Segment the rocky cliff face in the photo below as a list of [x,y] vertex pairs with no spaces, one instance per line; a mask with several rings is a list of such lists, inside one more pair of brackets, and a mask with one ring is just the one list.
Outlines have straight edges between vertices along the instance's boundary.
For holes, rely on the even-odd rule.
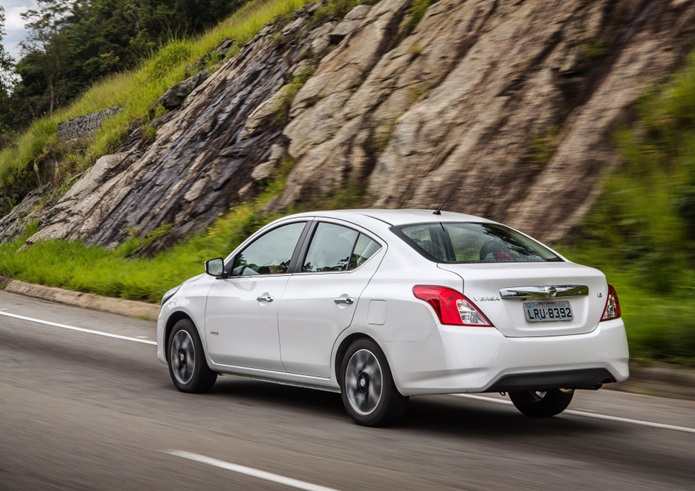
[[[172,240],[211,224],[217,216],[251,195],[258,184],[285,155],[295,160],[285,193],[270,204],[279,210],[319,194],[328,195],[347,185],[366,190],[365,205],[383,207],[436,207],[451,194],[446,209],[482,215],[507,222],[543,239],[559,238],[581,219],[600,189],[600,181],[620,161],[613,143],[613,132],[631,117],[631,108],[647,88],[664,80],[679,64],[695,42],[695,2],[684,0],[495,0],[442,0],[432,5],[413,31],[409,26],[409,0],[384,0],[372,6],[360,5],[341,21],[321,23],[315,18],[316,6],[306,7],[285,25],[267,26],[256,38],[188,95],[182,106],[162,117],[153,143],[133,136],[119,153],[105,157],[50,210],[41,213],[40,231],[29,240],[66,237],[109,246],[170,224]],[[0,221],[0,238],[8,238],[19,225],[16,213]]]

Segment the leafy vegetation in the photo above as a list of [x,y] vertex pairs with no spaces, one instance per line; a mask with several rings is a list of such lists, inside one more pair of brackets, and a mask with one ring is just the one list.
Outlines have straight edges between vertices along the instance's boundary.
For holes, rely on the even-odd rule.
[[[267,0],[247,3],[228,19],[202,36],[191,41],[175,37],[133,71],[110,75],[92,87],[68,107],[56,111],[52,117],[45,117],[36,121],[20,136],[0,152],[0,187],[11,185],[26,188],[38,186],[36,174],[33,170],[40,162],[47,149],[57,150],[56,134],[58,122],[119,105],[123,110],[108,120],[94,137],[67,151],[60,160],[65,169],[59,169],[58,175],[67,178],[88,168],[101,156],[114,151],[124,139],[133,124],[147,124],[150,117],[150,110],[161,95],[170,87],[186,78],[186,67],[205,57],[226,39],[236,39],[236,47],[250,41],[263,26],[278,16],[291,12],[306,4],[308,0]],[[152,136],[152,129],[147,129],[148,135]],[[60,187],[61,183],[52,183],[56,187]],[[235,47],[228,55],[234,55]]]
[[0,4],[0,149],[6,144],[7,138],[12,132],[10,125],[15,116],[15,112],[10,103],[10,89],[13,83],[12,79],[12,75],[14,67],[14,60],[5,50],[2,41],[5,35],[5,24],[6,16],[4,7]]
[[[573,260],[601,268],[619,292],[633,357],[695,365],[695,250],[689,245],[695,234],[695,53],[682,73],[644,97],[640,105],[638,122],[615,135],[625,159],[622,167],[604,182],[603,193],[584,223],[557,248]],[[41,182],[38,162],[52,154],[62,155],[64,183],[120,144],[134,123],[141,127],[146,137],[153,138],[156,129],[151,123],[151,108],[164,91],[187,76],[187,67],[208,56],[224,39],[237,39],[234,50],[254,36],[263,25],[279,15],[287,15],[309,0],[266,0],[249,3],[203,37],[191,39],[179,33],[130,72],[113,73],[97,83],[71,105],[33,123],[11,147],[0,152],[0,186],[17,181]],[[114,250],[65,241],[42,241],[20,252],[25,239],[36,231],[36,223],[29,227],[23,237],[0,246],[0,274],[30,282],[117,297],[158,302],[165,290],[202,271],[203,260],[226,255],[245,237],[275,217],[265,211],[266,205],[283,191],[293,162],[286,158],[254,200],[238,206],[204,232],[147,260],[132,256],[168,230],[162,227],[143,238],[134,238]],[[124,109],[110,119],[93,138],[71,147],[61,146],[55,137],[57,122],[117,105]],[[314,208],[360,207],[367,201],[364,188],[349,185],[336,193],[307,200],[304,206]],[[535,165],[543,165],[549,157],[557,133],[554,128],[534,138],[530,154]],[[360,2],[353,0],[328,1],[321,9],[326,18],[343,14]],[[277,114],[282,119],[289,103],[309,75],[308,71],[290,82],[286,101]],[[432,0],[413,2],[409,13],[415,27]],[[387,120],[377,137],[377,149],[385,147],[396,124]],[[599,55],[604,46],[591,46],[587,55]],[[412,53],[415,57],[421,48],[414,46]]]
[[632,355],[637,358],[654,359],[695,365],[695,277],[695,248],[691,245],[695,234],[695,99],[695,52],[689,58],[685,68],[668,83],[645,96],[639,105],[637,123],[619,131],[616,137],[622,152],[624,163],[604,184],[603,194],[581,227],[559,248],[578,261],[597,266],[604,271],[618,290],[630,341]]
[[[425,15],[427,10],[430,6],[439,0],[412,0],[402,24],[401,29],[401,38],[407,37],[418,25]],[[420,53],[412,53],[416,55]]]
[[530,143],[530,147],[527,156],[530,166],[536,170],[542,170],[550,161],[554,153],[557,140],[562,128],[560,125],[552,125],[546,132],[533,135]]
[[162,296],[168,289],[201,272],[204,261],[211,258],[225,256],[249,235],[265,224],[278,217],[264,211],[264,206],[284,189],[287,175],[292,167],[293,161],[285,159],[271,177],[257,198],[249,203],[239,205],[202,233],[152,258],[134,258],[130,256],[168,231],[167,226],[157,229],[143,239],[135,238],[129,240],[114,250],[88,245],[78,241],[40,241],[23,251],[19,250],[28,238],[38,230],[38,223],[31,224],[22,236],[11,242],[0,244],[0,275],[34,283],[107,296],[158,303]]
[[[309,0],[264,0],[249,3],[204,36],[194,40],[172,39],[134,71],[112,75],[95,85],[70,106],[35,122],[14,144],[0,152],[0,186],[30,180],[36,185],[40,184],[37,165],[49,153],[61,153],[62,171],[67,183],[68,172],[79,172],[90,166],[98,157],[114,150],[123,140],[133,123],[140,123],[145,137],[153,137],[156,130],[149,122],[153,104],[169,87],[185,78],[187,66],[211,52],[225,39],[235,39],[238,46],[248,42],[265,24],[306,4]],[[143,239],[134,238],[114,250],[110,250],[69,241],[45,241],[19,252],[25,240],[36,231],[36,224],[28,227],[24,235],[13,242],[0,245],[0,274],[30,282],[117,297],[158,302],[165,291],[201,270],[202,261],[211,257],[226,255],[244,238],[274,217],[263,211],[264,206],[284,189],[286,176],[294,163],[286,158],[268,181],[259,196],[252,202],[238,206],[206,231],[153,258],[133,260],[130,256],[166,232],[166,227],[156,230]],[[58,121],[116,106],[122,107],[121,112],[109,119],[95,137],[72,148],[65,148],[55,138]],[[311,73],[298,75],[291,83],[297,90]],[[157,107],[155,115],[161,112]]]
[[16,71],[20,78],[13,88],[10,104],[16,109],[13,122],[15,129],[24,128],[33,120],[44,115],[51,116],[56,107],[63,107],[95,82],[106,76],[132,69],[173,38],[185,39],[197,35],[213,26],[243,5],[247,0],[37,0],[36,8],[21,14],[28,29],[28,37],[22,44],[22,57],[16,65]]

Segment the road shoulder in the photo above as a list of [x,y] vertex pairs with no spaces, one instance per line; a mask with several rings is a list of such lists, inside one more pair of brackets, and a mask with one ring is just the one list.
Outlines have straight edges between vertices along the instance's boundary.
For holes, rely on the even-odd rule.
[[0,285],[5,291],[41,299],[114,314],[119,314],[146,320],[156,320],[161,306],[144,302],[106,297],[52,287],[48,287],[0,277]]

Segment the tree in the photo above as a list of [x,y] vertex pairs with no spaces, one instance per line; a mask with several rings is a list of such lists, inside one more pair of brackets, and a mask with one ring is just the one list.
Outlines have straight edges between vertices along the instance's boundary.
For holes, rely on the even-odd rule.
[[190,38],[211,27],[244,4],[248,0],[37,0],[37,8],[22,15],[30,34],[22,44],[22,57],[16,65],[15,71],[22,79],[14,85],[12,98],[15,109],[14,128],[19,129],[25,127],[34,119],[47,114],[52,115],[56,108],[67,104],[95,82],[105,76],[134,67],[173,37]]
[[4,47],[1,43],[5,33],[6,35],[4,26],[6,17],[5,16],[4,7],[0,5],[0,89],[6,93],[11,88],[12,73],[14,69],[14,59],[5,51]]
[[25,58],[30,56],[34,60],[46,83],[48,94],[48,111],[51,116],[56,104],[56,81],[58,73],[68,56],[68,45],[66,35],[62,28],[69,16],[73,2],[69,0],[37,0],[39,9],[35,10],[31,9],[21,14],[22,19],[26,21],[25,27],[30,30],[27,39],[20,44]]
[[14,61],[10,55],[4,50],[4,46],[1,44],[5,33],[5,16],[4,7],[0,6],[0,148],[4,147],[11,132],[11,128],[12,116],[14,112],[9,97],[14,81],[13,82]]

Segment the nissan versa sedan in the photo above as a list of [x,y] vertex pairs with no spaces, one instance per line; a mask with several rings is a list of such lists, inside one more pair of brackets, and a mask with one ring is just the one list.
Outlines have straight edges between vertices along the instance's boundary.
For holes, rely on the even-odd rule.
[[341,393],[346,412],[360,425],[379,426],[394,423],[404,413],[410,395],[499,392],[508,394],[514,405],[526,416],[547,417],[561,413],[570,403],[575,389],[597,389],[606,383],[625,380],[628,376],[628,347],[617,294],[600,271],[571,262],[538,241],[505,225],[476,216],[428,210],[381,210],[376,209],[302,213],[279,219],[254,233],[226,258],[206,261],[206,272],[165,293],[157,329],[157,358],[168,365],[172,381],[179,391],[197,393],[211,390],[219,374],[229,374]]

